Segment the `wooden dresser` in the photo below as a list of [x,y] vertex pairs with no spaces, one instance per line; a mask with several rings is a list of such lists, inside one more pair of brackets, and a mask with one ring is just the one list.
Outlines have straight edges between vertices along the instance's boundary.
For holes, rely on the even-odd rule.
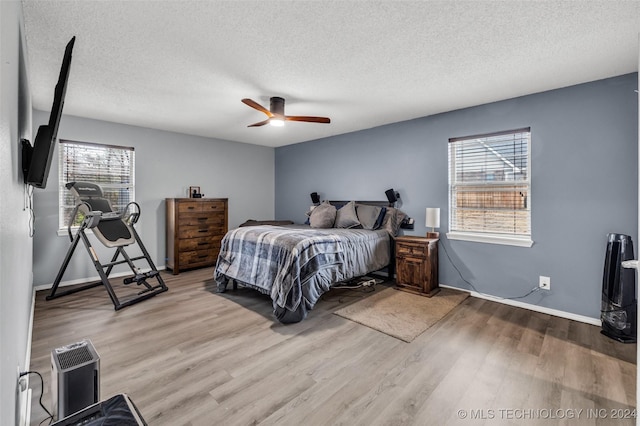
[[438,239],[413,236],[401,236],[396,238],[396,283],[398,289],[430,297],[439,291],[438,272]]
[[228,230],[228,199],[168,198],[166,202],[166,248],[167,256],[166,267],[177,274],[182,270],[216,265],[222,239]]

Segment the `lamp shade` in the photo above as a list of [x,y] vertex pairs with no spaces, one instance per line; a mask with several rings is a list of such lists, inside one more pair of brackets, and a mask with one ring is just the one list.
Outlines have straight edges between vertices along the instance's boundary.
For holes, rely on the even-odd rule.
[[439,228],[440,226],[440,208],[426,208],[426,227],[431,228]]

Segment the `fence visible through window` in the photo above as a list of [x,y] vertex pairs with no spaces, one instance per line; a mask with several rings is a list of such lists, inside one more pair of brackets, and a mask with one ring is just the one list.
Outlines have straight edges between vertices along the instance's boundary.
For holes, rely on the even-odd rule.
[[450,205],[449,232],[467,232],[485,234],[493,234],[531,237],[531,205],[530,182],[530,128],[512,131],[449,139],[449,195]]
[[[59,229],[66,228],[75,207],[75,202],[73,196],[65,187],[66,183],[74,181],[81,181],[94,183],[100,185],[104,193],[104,197],[110,200],[113,208],[117,211],[122,211],[128,203],[135,200],[134,166],[135,162],[135,148],[64,140],[60,140],[59,165]],[[79,214],[74,225],[79,225],[83,218]]]

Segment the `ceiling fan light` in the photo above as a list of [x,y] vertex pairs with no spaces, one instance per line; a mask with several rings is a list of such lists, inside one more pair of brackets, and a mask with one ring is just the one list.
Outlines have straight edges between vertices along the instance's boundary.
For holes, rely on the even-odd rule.
[[285,120],[273,117],[269,120],[271,126],[278,127],[283,127],[284,125],[284,121]]

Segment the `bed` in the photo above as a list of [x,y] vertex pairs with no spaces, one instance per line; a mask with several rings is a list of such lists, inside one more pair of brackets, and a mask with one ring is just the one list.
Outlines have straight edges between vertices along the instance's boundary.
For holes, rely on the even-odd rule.
[[[283,226],[263,225],[241,227],[229,231],[222,240],[220,252],[214,273],[218,291],[223,293],[231,282],[255,289],[271,296],[275,316],[281,323],[295,323],[304,319],[323,294],[331,289],[332,285],[382,269],[393,264],[392,240],[404,215],[397,209],[386,207],[387,203],[353,202],[328,202],[334,206],[337,218],[331,223],[339,227],[318,227],[314,220],[316,214],[312,212],[309,225],[287,225]],[[342,209],[370,213],[370,219],[359,219],[352,214],[341,214]],[[321,205],[315,210],[330,209]],[[376,223],[372,220],[377,213]],[[371,210],[372,206],[381,210]]]

